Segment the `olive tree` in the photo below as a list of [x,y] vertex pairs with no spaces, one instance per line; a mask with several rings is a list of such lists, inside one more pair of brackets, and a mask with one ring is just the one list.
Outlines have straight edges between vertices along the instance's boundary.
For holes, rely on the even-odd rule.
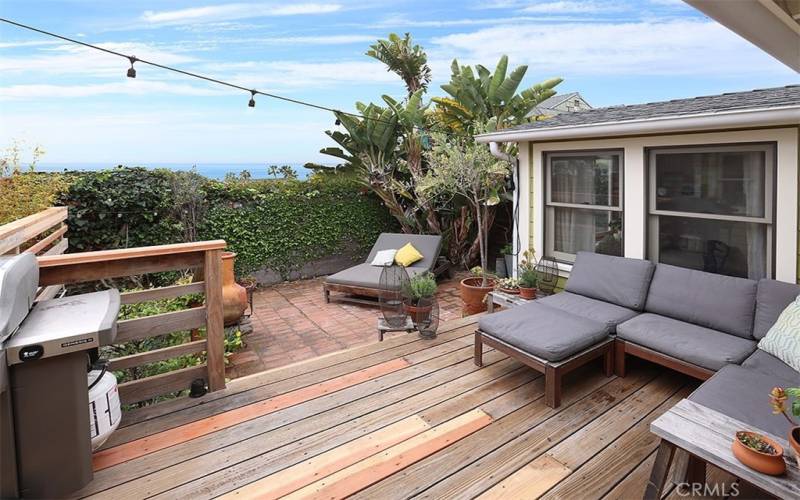
[[509,162],[497,158],[491,154],[488,145],[476,143],[472,138],[445,134],[438,131],[432,135],[433,147],[424,153],[429,165],[428,174],[418,183],[417,190],[430,199],[434,199],[443,204],[450,204],[455,197],[461,197],[466,200],[473,211],[477,222],[481,265],[483,272],[482,286],[487,286],[488,262],[488,229],[484,223],[488,215],[489,207],[499,204],[505,187],[505,180],[511,173],[511,166]]

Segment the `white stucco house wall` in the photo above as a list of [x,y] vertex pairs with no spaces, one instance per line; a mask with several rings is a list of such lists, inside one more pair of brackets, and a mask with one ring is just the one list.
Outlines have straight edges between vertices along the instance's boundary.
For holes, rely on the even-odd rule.
[[563,276],[568,276],[576,251],[591,251],[655,261],[729,275],[753,278],[770,277],[789,282],[798,282],[798,206],[800,151],[800,85],[635,105],[600,108],[554,116],[547,120],[477,136],[478,142],[519,143],[516,191],[519,207],[515,241],[520,241],[518,251],[533,248],[538,254],[557,258]]

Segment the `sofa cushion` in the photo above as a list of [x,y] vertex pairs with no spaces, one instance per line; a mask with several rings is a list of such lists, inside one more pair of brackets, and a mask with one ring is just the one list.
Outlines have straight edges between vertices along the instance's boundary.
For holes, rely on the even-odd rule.
[[650,261],[645,260],[625,258],[585,252],[579,252],[565,287],[566,291],[611,303],[627,308],[641,311],[643,309],[654,267]]
[[742,364],[743,367],[750,369],[769,375],[786,380],[793,381],[793,387],[800,385],[800,373],[779,359],[766,352],[761,349],[756,349]]
[[739,364],[755,350],[757,342],[671,318],[650,313],[644,313],[617,326],[617,336],[623,339],[698,366],[715,371],[730,363]]
[[606,324],[609,328],[610,333],[615,333],[617,325],[639,314],[639,312],[613,304],[564,291],[538,300],[538,302],[548,306],[563,310],[579,316]]
[[607,338],[609,333],[608,327],[602,323],[571,314],[565,311],[535,302],[531,302],[496,313],[482,316],[479,320],[479,329],[488,334],[536,357],[553,362],[565,359]]
[[423,256],[422,259],[414,263],[411,267],[432,270],[438,257],[442,243],[442,237],[439,235],[426,235],[395,233],[381,233],[378,238],[365,262],[371,262],[374,258],[378,251],[389,249],[399,249],[410,242]]
[[[380,288],[380,278],[384,267],[373,266],[368,263],[362,263],[329,276],[324,280],[329,283],[369,288]],[[415,267],[408,267],[406,270],[410,279],[411,278],[428,270]]]
[[764,337],[777,320],[786,307],[800,295],[800,286],[795,284],[787,283],[769,279],[763,279],[758,282],[756,308],[753,336],[759,340]]
[[776,386],[787,386],[791,384],[792,380],[785,380],[737,365],[728,365],[705,382],[689,396],[690,400],[777,436],[784,437],[788,434],[789,425],[783,416],[772,413],[770,405],[769,394],[772,388]]
[[757,285],[757,281],[714,274],[659,263],[656,268],[649,290],[645,311],[673,318],[750,339],[752,335]]

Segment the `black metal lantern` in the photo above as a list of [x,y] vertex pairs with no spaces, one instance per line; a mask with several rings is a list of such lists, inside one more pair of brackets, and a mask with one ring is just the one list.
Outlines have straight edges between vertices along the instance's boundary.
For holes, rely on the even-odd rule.
[[435,338],[439,324],[439,306],[436,297],[425,298],[419,299],[416,304],[408,304],[406,308],[416,329],[421,337],[426,338]]
[[537,274],[537,289],[544,295],[549,295],[553,293],[558,283],[559,275],[557,262],[554,258],[545,256],[541,258],[534,268]]
[[379,303],[384,319],[389,326],[397,328],[406,325],[407,313],[404,307],[404,292],[408,289],[409,277],[405,267],[394,264],[389,266],[385,266],[381,272],[380,281]]

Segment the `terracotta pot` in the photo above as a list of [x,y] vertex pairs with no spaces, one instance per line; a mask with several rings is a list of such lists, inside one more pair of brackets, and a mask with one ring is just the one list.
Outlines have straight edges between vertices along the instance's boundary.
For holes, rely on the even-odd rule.
[[487,280],[487,286],[482,286],[482,278],[473,277],[463,279],[460,283],[460,293],[463,303],[463,313],[465,316],[479,313],[487,310],[487,305],[485,301],[485,296],[494,289],[494,284],[493,280]]
[[235,324],[241,317],[248,306],[247,293],[246,289],[235,281],[234,274],[234,262],[236,254],[232,252],[222,252],[222,292],[224,325],[229,326]]
[[500,287],[499,290],[505,293],[514,295],[519,294],[520,294],[520,290],[519,288],[515,288],[511,289]]
[[530,300],[535,299],[536,299],[537,289],[535,288],[529,288],[521,287],[519,288],[520,296],[521,298]]
[[431,305],[425,305],[421,306],[405,303],[404,305],[404,309],[408,314],[411,318],[413,323],[423,323],[429,319],[433,306]]
[[[759,472],[770,475],[782,475],[785,471],[785,463],[783,457],[783,449],[779,444],[768,438],[756,433],[745,431],[738,431],[733,440],[732,447],[732,451],[735,457],[745,465]],[[743,434],[758,437],[769,444],[776,450],[775,455],[757,451],[743,444],[738,437]]]
[[788,440],[795,453],[795,457],[797,461],[798,467],[800,467],[800,426],[796,426],[791,428],[789,434],[789,438]]

